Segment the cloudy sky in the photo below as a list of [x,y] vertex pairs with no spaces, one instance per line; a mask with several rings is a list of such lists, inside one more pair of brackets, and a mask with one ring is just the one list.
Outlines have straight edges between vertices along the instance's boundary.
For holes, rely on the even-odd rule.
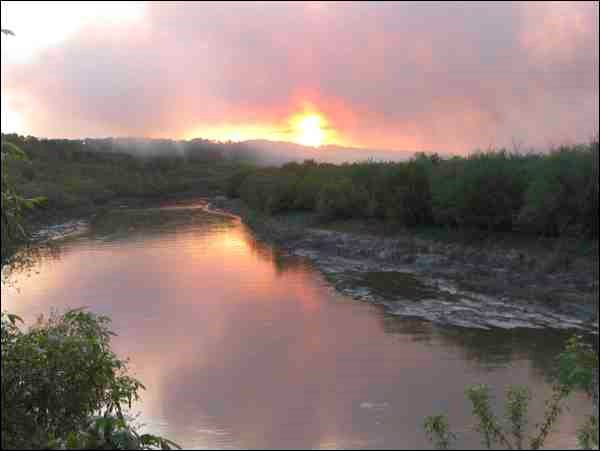
[[465,152],[491,146],[544,146],[589,139],[598,131],[599,111],[599,10],[597,2],[565,3],[347,3],[343,2],[249,3],[37,2],[2,2],[2,27],[14,30],[16,37],[2,37],[2,130],[52,137],[125,136],[187,138],[200,137],[223,140],[266,139],[336,144],[383,149]]

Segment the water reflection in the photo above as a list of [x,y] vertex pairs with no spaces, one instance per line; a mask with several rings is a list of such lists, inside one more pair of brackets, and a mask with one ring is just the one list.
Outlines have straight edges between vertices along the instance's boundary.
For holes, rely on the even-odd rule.
[[[63,309],[85,305],[113,318],[119,336],[114,344],[121,355],[130,357],[137,376],[149,387],[138,407],[150,430],[176,439],[188,448],[430,448],[421,428],[424,416],[440,412],[452,412],[453,427],[464,431],[471,422],[464,396],[465,385],[485,382],[501,390],[508,384],[523,383],[536,389],[532,413],[540,413],[551,386],[544,381],[563,338],[555,333],[484,331],[439,328],[424,322],[402,320],[385,315],[380,308],[356,302],[334,293],[328,284],[302,260],[290,258],[256,241],[239,221],[194,210],[120,211],[97,220],[88,235],[62,244],[60,260],[41,258],[36,267],[37,275],[20,282],[20,291],[2,287],[2,307],[29,319],[54,307]],[[572,445],[572,434],[587,404],[577,397],[553,439],[554,446]],[[479,448],[478,438],[469,435],[464,446]]]
[[515,360],[524,359],[530,361],[533,368],[539,370],[540,375],[550,381],[554,375],[556,364],[556,355],[564,346],[571,334],[566,331],[555,330],[542,333],[536,330],[525,329],[505,330],[476,330],[453,327],[440,327],[426,321],[401,319],[393,316],[386,315],[380,318],[384,329],[387,333],[405,335],[410,337],[417,342],[422,342],[435,345],[439,341],[445,342],[452,347],[457,347],[462,351],[464,360],[473,361],[482,367],[491,370],[505,366]]
[[54,243],[51,242],[46,244],[39,244],[26,247],[15,253],[2,268],[2,272],[0,276],[0,280],[3,286],[11,287],[15,289],[19,288],[19,282],[26,278],[36,274],[36,269],[40,266],[41,262],[47,262],[60,259],[62,248]]

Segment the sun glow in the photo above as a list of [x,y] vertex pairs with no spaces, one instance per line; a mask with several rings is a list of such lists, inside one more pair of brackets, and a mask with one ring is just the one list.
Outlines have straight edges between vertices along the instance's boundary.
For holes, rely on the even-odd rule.
[[223,142],[241,142],[255,140],[263,140],[291,142],[311,147],[317,147],[327,144],[346,145],[345,141],[341,140],[337,132],[324,115],[311,108],[292,115],[280,121],[274,121],[270,123],[256,124],[237,124],[233,123],[221,124],[205,127],[197,127],[183,134],[185,139],[192,139],[200,137],[206,139]]
[[308,146],[317,147],[323,144],[325,137],[325,132],[324,128],[326,124],[323,118],[316,114],[308,114],[300,118],[296,126],[298,136],[297,137],[297,142],[303,145]]

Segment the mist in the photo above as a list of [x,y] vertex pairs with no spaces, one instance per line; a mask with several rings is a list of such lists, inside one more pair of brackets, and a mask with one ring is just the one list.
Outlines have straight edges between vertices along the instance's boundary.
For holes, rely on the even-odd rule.
[[324,163],[339,164],[369,161],[390,162],[406,161],[413,157],[416,152],[406,151],[373,150],[335,146],[312,147],[291,143],[261,140],[242,142],[216,142],[202,139],[186,140],[153,139],[141,138],[105,138],[101,139],[87,138],[82,140],[74,140],[82,143],[88,151],[92,152],[125,154],[144,159],[163,158],[176,158],[212,161],[230,161],[251,163],[260,166],[279,166],[292,162],[300,163],[308,160],[312,160]]

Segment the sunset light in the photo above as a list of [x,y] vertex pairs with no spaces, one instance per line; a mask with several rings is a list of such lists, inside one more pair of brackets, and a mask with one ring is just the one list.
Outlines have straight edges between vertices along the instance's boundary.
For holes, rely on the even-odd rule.
[[290,142],[310,147],[317,147],[327,144],[341,145],[347,143],[341,130],[335,130],[323,114],[314,112],[314,106],[309,110],[286,117],[282,115],[281,119],[273,121],[269,124],[252,124],[248,125],[242,124],[228,123],[205,127],[194,127],[184,133],[184,139],[192,139],[200,137],[221,142],[240,142],[252,140],[265,140]]
[[327,122],[320,114],[314,113],[305,113],[301,115],[294,116],[291,121],[293,133],[291,140],[304,146],[318,147],[324,144],[328,137],[326,132],[327,128]]
[[304,117],[300,122],[298,126],[299,137],[298,142],[303,145],[317,147],[323,144],[324,137],[323,122],[322,118],[320,116],[312,114]]
[[[1,168],[0,276],[2,352],[0,449],[113,449],[124,442],[128,449],[476,449],[478,442],[511,449],[597,449],[598,350],[587,338],[598,334],[599,128],[600,2],[534,1],[298,1],[0,1]],[[460,434],[504,402],[509,404],[509,420],[471,434]],[[586,384],[557,392],[548,379],[556,373],[580,373]],[[133,400],[124,407],[135,416],[121,416],[119,402]],[[521,430],[534,434],[526,444]],[[466,408],[476,397],[481,406]]]
[[[333,2],[246,2],[235,5],[217,2],[30,2],[2,1],[2,27],[14,31],[14,36],[2,35],[2,130],[38,136],[80,138],[85,137],[124,136],[185,139],[202,138],[221,142],[259,140],[294,143],[315,147],[327,145],[389,151],[433,151],[464,154],[488,145],[509,146],[515,140],[533,147],[545,147],[550,143],[585,140],[596,133],[598,120],[598,2],[518,2],[478,7],[449,3],[434,9],[425,3]],[[482,40],[476,23],[489,30],[490,37]],[[356,24],[362,25],[351,34],[345,31]],[[507,63],[522,70],[506,71]]]

